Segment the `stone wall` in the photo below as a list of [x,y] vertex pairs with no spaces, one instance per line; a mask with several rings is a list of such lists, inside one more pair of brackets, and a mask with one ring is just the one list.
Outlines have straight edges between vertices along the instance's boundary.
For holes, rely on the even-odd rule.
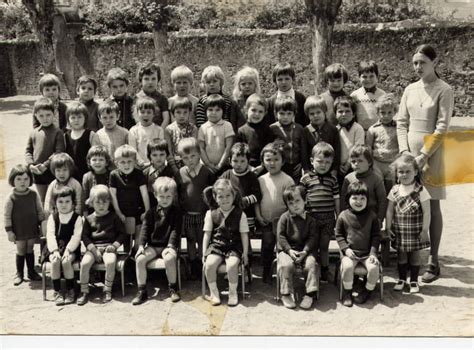
[[[380,87],[401,96],[404,87],[416,79],[411,66],[411,56],[416,46],[422,43],[432,43],[437,49],[440,59],[438,70],[441,77],[454,87],[456,99],[455,115],[460,116],[474,116],[472,105],[474,92],[473,85],[474,70],[472,61],[473,53],[471,42],[474,24],[466,23],[431,23],[406,21],[397,23],[337,26],[335,30],[333,44],[333,61],[342,63],[349,69],[350,79],[346,87],[348,92],[357,87],[357,67],[358,61],[372,59],[380,64]],[[226,73],[227,82],[224,90],[230,94],[233,85],[232,78],[243,65],[254,66],[260,71],[263,92],[267,95],[272,94],[271,71],[276,62],[287,61],[294,65],[297,74],[296,87],[306,94],[313,93],[310,34],[307,27],[287,30],[223,30],[207,31],[199,30],[171,33],[169,37],[170,51],[164,58],[168,63],[162,83],[164,94],[172,94],[169,78],[169,70],[180,64],[187,64],[195,73],[195,94],[199,94],[200,74],[207,65],[214,64],[220,65]],[[100,82],[99,95],[105,96],[109,93],[105,84],[107,70],[117,65],[129,72],[131,80],[130,92],[137,91],[136,70],[140,64],[153,60],[154,56],[153,36],[150,32],[138,35],[122,35],[111,37],[93,37],[84,39],[85,49],[94,67],[95,75]],[[0,55],[0,76],[9,69],[17,94],[38,94],[37,81],[41,71],[35,42],[0,42],[0,51],[7,50],[8,56]]]

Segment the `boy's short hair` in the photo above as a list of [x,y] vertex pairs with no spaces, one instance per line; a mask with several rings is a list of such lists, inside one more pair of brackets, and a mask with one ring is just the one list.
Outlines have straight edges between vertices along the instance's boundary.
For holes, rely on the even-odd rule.
[[100,184],[93,186],[90,192],[89,199],[90,206],[94,201],[111,201],[111,195],[109,189],[106,185]]
[[176,109],[187,109],[188,111],[192,111],[193,109],[193,105],[189,98],[187,97],[179,97],[175,99],[174,99],[173,103],[171,103],[170,109],[173,114]]
[[306,100],[304,104],[304,111],[307,116],[308,114],[310,109],[315,108],[321,109],[326,115],[327,111],[327,105],[325,101],[321,96],[317,95],[310,95]]
[[174,179],[164,176],[159,176],[154,182],[152,186],[153,189],[155,194],[156,194],[161,191],[166,192],[171,191],[176,198],[177,189],[177,185]]
[[170,78],[173,85],[177,80],[182,79],[188,80],[192,85],[194,77],[191,69],[185,65],[181,65],[176,67],[171,71]]
[[157,75],[157,81],[160,82],[161,80],[161,70],[158,64],[154,63],[148,63],[148,64],[141,66],[138,70],[138,80],[141,84],[142,79],[144,75],[151,75],[155,73],[156,71]]
[[230,157],[228,158],[232,159],[233,156],[242,156],[247,158],[248,161],[250,158],[250,150],[248,144],[241,142],[236,142],[232,147],[230,153]]
[[64,187],[57,188],[53,188],[52,195],[53,203],[57,203],[56,202],[58,198],[71,197],[73,205],[75,204],[76,194],[75,190],[68,186],[64,186]]
[[44,97],[42,97],[35,101],[35,102],[33,110],[33,114],[35,114],[40,110],[47,110],[52,112],[53,114],[55,110],[54,104],[51,99]]
[[299,194],[303,200],[304,201],[305,201],[306,195],[306,191],[305,187],[298,185],[292,185],[284,189],[283,194],[283,200],[286,206],[288,207],[288,202],[294,200],[295,196]]
[[264,107],[264,108],[266,112],[268,108],[268,104],[266,100],[262,95],[255,93],[254,93],[247,98],[245,105],[245,110],[248,111],[252,104],[255,104]]
[[377,64],[372,60],[368,61],[361,61],[358,66],[358,74],[359,76],[363,74],[364,73],[374,73],[377,77],[379,76],[379,72]]
[[368,189],[364,182],[358,181],[356,181],[349,184],[345,198],[346,203],[348,204],[349,200],[352,195],[364,195],[368,200]]
[[296,114],[297,109],[297,105],[296,100],[288,96],[284,96],[284,97],[277,98],[275,101],[274,108],[274,113],[277,114],[279,110],[280,111],[291,111]]
[[74,101],[69,104],[68,105],[66,111],[66,117],[69,121],[69,117],[74,114],[74,115],[81,114],[83,115],[85,119],[88,117],[88,110],[86,106],[82,103],[80,102]]
[[82,84],[91,83],[92,83],[94,90],[94,94],[97,90],[98,84],[96,80],[92,77],[88,75],[82,75],[84,76],[79,77],[78,81],[77,79],[76,89],[80,89],[79,88]]
[[276,84],[276,80],[279,75],[288,75],[293,79],[291,80],[295,80],[296,74],[294,69],[289,63],[285,62],[286,63],[279,63],[273,68],[272,73],[272,81]]
[[390,93],[388,93],[383,95],[378,99],[377,100],[375,106],[376,107],[376,111],[378,112],[383,108],[388,106],[392,107],[394,111],[398,111],[398,103],[396,99],[394,94]]
[[39,88],[42,95],[43,91],[44,86],[45,87],[56,86],[58,87],[58,91],[60,91],[60,81],[58,77],[56,75],[52,74],[45,74],[40,78],[39,83]]
[[108,73],[106,79],[107,86],[109,86],[109,89],[113,80],[120,80],[124,81],[126,85],[129,85],[129,81],[127,73],[122,69],[120,68],[113,68],[108,71]]
[[333,147],[328,143],[321,141],[320,141],[312,148],[311,155],[313,158],[317,156],[321,156],[325,158],[333,158],[333,160],[335,156],[335,152]]
[[112,163],[112,161],[107,149],[107,148],[101,145],[93,145],[89,150],[86,157],[87,163],[90,169],[90,162],[91,158],[95,156],[98,157],[104,157],[106,161],[106,168],[110,166]]
[[74,161],[70,155],[66,153],[62,152],[61,153],[57,153],[55,154],[51,157],[50,168],[51,173],[54,175],[55,170],[59,168],[66,167],[68,168],[71,174],[72,176],[72,174],[75,169],[75,165]]
[[353,97],[349,96],[339,96],[335,99],[334,104],[334,112],[336,112],[339,106],[352,108],[351,109],[354,116],[355,118],[356,116],[356,103]]
[[223,86],[225,82],[225,76],[223,70],[218,66],[214,66],[210,65],[212,66],[207,66],[203,71],[201,77],[201,84],[205,84],[207,80],[215,78],[219,80],[221,89],[222,89]]
[[155,141],[151,141],[147,143],[147,156],[149,160],[152,152],[157,151],[161,151],[165,152],[168,157],[169,155],[169,150],[167,141],[163,139],[162,139]]
[[10,186],[14,187],[14,179],[18,176],[25,174],[27,174],[30,180],[30,186],[31,186],[33,182],[33,178],[28,166],[21,164],[16,164],[10,171],[8,179],[8,184],[9,182]]
[[157,113],[158,107],[156,103],[155,99],[152,98],[147,96],[142,96],[144,97],[139,97],[135,103],[133,109],[133,114],[134,118],[138,123],[138,115],[139,111],[149,109],[154,111],[154,115],[158,114]]
[[352,158],[363,156],[369,163],[371,168],[373,164],[373,158],[371,149],[368,146],[360,144],[355,144],[350,150],[349,155],[349,159]]
[[343,78],[343,82],[346,83],[348,80],[348,73],[346,69],[342,64],[338,63],[334,63],[325,68],[324,77],[326,84],[329,80]]
[[114,158],[117,162],[120,158],[132,158],[137,159],[137,151],[131,146],[127,144],[120,146],[115,150],[114,154]]
[[177,149],[177,153],[180,155],[188,154],[192,152],[193,151],[195,151],[200,154],[200,149],[199,145],[197,141],[194,137],[188,137],[180,140],[178,143]]
[[208,108],[213,107],[218,107],[222,109],[224,111],[226,107],[226,102],[223,96],[218,94],[212,94],[208,96],[207,97],[204,102],[204,107],[206,112]]
[[114,113],[118,115],[120,110],[118,105],[115,101],[107,99],[99,104],[98,108],[98,112],[100,116],[101,115],[104,113]]
[[277,143],[273,142],[266,145],[265,145],[260,154],[261,162],[263,165],[263,160],[266,153],[270,153],[274,155],[279,154],[281,157],[284,164],[285,160],[285,154],[283,146]]

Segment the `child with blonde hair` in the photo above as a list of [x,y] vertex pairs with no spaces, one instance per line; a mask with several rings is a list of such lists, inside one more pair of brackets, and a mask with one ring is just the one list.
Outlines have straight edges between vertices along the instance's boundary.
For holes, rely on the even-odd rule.
[[189,122],[195,125],[195,117],[194,112],[197,105],[199,99],[191,93],[194,79],[193,73],[191,69],[184,65],[180,65],[172,70],[170,76],[171,80],[175,93],[175,95],[169,98],[168,97],[169,108],[171,112],[172,119],[175,120],[174,111],[176,109],[175,104],[180,99],[186,98],[190,101],[192,105],[191,112],[189,116]]
[[249,96],[253,94],[261,94],[259,75],[258,71],[254,68],[246,66],[238,71],[234,79],[234,86],[232,95],[234,100],[236,101],[243,114],[245,115],[245,109],[246,101]]

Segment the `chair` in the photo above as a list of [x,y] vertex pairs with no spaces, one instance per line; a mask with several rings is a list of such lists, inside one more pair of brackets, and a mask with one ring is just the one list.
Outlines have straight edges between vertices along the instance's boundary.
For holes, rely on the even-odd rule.
[[[246,295],[245,283],[246,273],[246,268],[243,261],[242,260],[239,266],[239,273],[241,281],[241,287],[242,299],[244,299]],[[202,276],[202,297],[205,298],[206,290],[207,290],[206,283],[205,270],[205,266],[203,263]],[[218,266],[217,272],[218,276],[220,274],[227,274],[225,261],[224,261]]]
[[[342,266],[341,261],[343,256],[341,251],[340,256],[340,260],[338,264],[339,265],[336,270],[339,271],[339,300],[342,300],[343,294],[342,268]],[[383,268],[381,263],[379,263],[379,277],[380,295],[380,299],[382,303],[384,299],[384,294],[383,296],[384,291],[383,274]],[[355,268],[354,269],[354,275],[359,277],[363,277],[367,276],[367,269],[361,264],[357,264]]]
[[[51,264],[49,261],[45,261],[41,266],[42,274],[42,280],[43,300],[46,301],[47,299],[46,280],[46,275],[47,273],[51,273]],[[80,271],[80,261],[75,261],[72,266],[75,273]]]

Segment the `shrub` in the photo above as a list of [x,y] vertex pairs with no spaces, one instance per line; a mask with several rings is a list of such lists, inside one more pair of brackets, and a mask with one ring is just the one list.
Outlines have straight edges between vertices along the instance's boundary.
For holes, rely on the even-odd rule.
[[343,3],[341,6],[337,20],[338,23],[378,23],[400,21],[408,19],[417,19],[423,16],[429,15],[425,7],[418,5],[412,5],[402,4],[396,7],[387,4],[359,3],[351,4]]
[[32,24],[29,18],[28,12],[26,10],[23,6],[19,4],[9,3],[0,3],[0,39],[13,39],[23,37],[33,37]]

